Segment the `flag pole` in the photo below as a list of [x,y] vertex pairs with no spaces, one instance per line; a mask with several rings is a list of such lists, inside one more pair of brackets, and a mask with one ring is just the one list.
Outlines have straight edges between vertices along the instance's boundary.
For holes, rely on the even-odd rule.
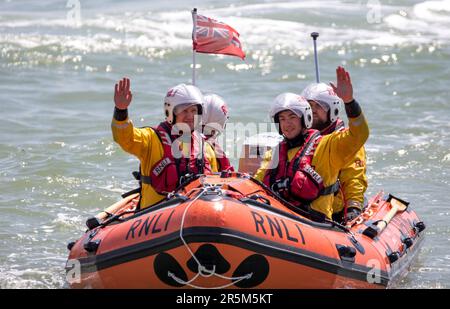
[[[204,162],[205,158],[204,153],[204,142],[205,142],[203,138],[200,138],[200,156],[202,164],[199,167],[199,174],[203,174],[204,172]],[[197,8],[193,8],[192,12],[191,10],[193,22],[193,29],[192,38],[194,46],[195,46],[196,40],[196,36],[197,14]],[[194,47],[193,50],[193,56],[192,81],[192,85],[196,86],[196,51]],[[201,121],[202,119],[200,115],[200,117],[200,128],[202,125]],[[200,130],[199,135],[200,133],[200,137],[202,137],[202,130]],[[195,143],[195,140],[192,141]]]
[[319,36],[319,33],[315,32],[311,33],[311,35],[313,39],[314,47],[314,58],[315,62],[316,78],[316,82],[319,83],[320,83],[319,66],[318,61],[317,46],[316,41]]
[[[197,8],[194,8],[191,13],[192,13],[193,23],[193,31],[192,35],[193,43],[194,45],[196,42],[196,33],[197,15]],[[194,47],[193,50],[193,59],[192,78],[192,84],[195,85],[196,83],[196,79],[195,81],[196,75],[196,51]]]

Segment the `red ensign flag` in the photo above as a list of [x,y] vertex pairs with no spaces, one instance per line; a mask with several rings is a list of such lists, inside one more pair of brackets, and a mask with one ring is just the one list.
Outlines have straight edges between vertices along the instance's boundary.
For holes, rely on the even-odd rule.
[[233,28],[226,24],[201,15],[196,15],[196,30],[195,35],[193,38],[193,48],[196,52],[203,53],[222,54],[236,56],[245,59],[245,53],[243,52],[241,44],[239,40],[239,33]]

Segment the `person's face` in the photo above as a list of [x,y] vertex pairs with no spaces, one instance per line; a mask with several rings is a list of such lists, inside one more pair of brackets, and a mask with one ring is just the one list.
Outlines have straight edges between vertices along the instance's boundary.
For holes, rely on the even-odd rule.
[[294,113],[292,111],[286,110],[288,111],[283,111],[279,113],[278,117],[279,119],[279,123],[282,134],[288,139],[292,139],[298,136],[301,132],[303,128],[302,127],[301,119]]
[[185,107],[185,108],[178,111],[177,110],[175,111],[176,119],[176,123],[184,123],[190,126],[191,131],[193,131],[195,127],[195,120],[197,116],[198,118],[198,106],[196,105],[190,105],[192,106]]
[[318,103],[314,101],[310,100],[308,101],[311,107],[313,114],[313,121],[312,128],[320,130],[321,129],[328,124],[329,120],[328,119],[328,112],[324,110],[322,106]]

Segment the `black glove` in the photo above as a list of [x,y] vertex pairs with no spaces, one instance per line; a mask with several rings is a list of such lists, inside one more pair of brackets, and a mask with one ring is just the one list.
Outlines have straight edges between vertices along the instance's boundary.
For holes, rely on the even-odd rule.
[[347,222],[349,222],[353,220],[361,214],[361,210],[358,208],[353,207],[349,207],[347,210],[345,218],[346,223]]

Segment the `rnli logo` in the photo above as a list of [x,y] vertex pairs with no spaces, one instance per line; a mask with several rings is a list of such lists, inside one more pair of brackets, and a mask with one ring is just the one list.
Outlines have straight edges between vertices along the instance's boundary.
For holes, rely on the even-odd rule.
[[304,169],[304,171],[310,175],[317,183],[321,183],[322,181],[322,177],[310,166],[306,166]]
[[365,167],[365,162],[362,160],[356,160],[355,163],[355,167]]
[[166,97],[171,97],[175,96],[176,92],[177,94],[177,89],[171,89],[167,92]]
[[155,176],[159,176],[167,165],[169,165],[171,161],[169,158],[165,158],[154,168],[153,173]]
[[222,105],[221,109],[225,116],[227,116],[228,112],[228,110],[226,106],[224,105]]
[[302,102],[306,101],[306,98],[302,96],[298,96],[296,97],[298,102]]

